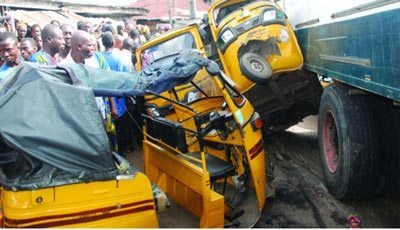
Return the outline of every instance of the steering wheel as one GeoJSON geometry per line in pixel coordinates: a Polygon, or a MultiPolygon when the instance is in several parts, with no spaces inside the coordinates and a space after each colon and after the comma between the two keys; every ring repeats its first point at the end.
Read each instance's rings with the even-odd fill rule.
{"type": "Polygon", "coordinates": [[[228,113],[221,115],[220,113],[216,112],[211,112],[209,116],[210,120],[206,127],[202,128],[201,128],[199,132],[201,137],[205,136],[213,130],[215,129],[224,139],[227,137],[230,132],[230,131],[227,126],[226,123],[234,119],[232,113],[228,113]]]}

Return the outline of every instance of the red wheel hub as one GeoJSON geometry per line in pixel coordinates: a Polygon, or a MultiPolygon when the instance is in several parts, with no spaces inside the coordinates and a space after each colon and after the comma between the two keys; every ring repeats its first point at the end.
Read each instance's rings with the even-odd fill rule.
{"type": "Polygon", "coordinates": [[[329,170],[331,173],[335,173],[337,171],[339,158],[338,143],[338,135],[337,128],[334,115],[333,115],[331,111],[327,111],[325,115],[323,127],[323,149],[325,157],[325,160],[329,170]]]}

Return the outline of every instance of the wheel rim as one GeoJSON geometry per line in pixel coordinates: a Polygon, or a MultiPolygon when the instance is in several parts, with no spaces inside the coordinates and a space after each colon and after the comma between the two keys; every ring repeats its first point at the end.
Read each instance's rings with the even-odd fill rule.
{"type": "Polygon", "coordinates": [[[264,71],[265,69],[264,65],[258,60],[254,59],[251,59],[250,62],[250,64],[253,70],[260,73],[264,71]]]}
{"type": "Polygon", "coordinates": [[[337,128],[334,116],[331,111],[328,111],[325,115],[324,123],[323,128],[323,145],[326,164],[330,173],[334,173],[337,171],[339,158],[338,143],[338,135],[337,128]]]}

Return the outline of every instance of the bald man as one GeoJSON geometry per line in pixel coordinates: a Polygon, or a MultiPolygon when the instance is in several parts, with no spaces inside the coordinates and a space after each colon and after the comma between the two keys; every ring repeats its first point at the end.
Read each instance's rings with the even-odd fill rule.
{"type": "Polygon", "coordinates": [[[8,74],[13,68],[18,66],[21,62],[20,55],[20,51],[18,47],[18,40],[15,34],[11,32],[4,32],[0,33],[0,57],[4,60],[4,64],[0,67],[0,81],[8,75],[8,74]]]}
{"type": "MultiPolygon", "coordinates": [[[[104,56],[97,52],[96,53],[96,48],[97,44],[94,36],[85,31],[80,30],[76,30],[72,35],[71,40],[71,50],[67,57],[60,62],[60,64],[69,64],[80,63],[95,68],[110,69],[110,68],[104,56]]],[[[96,98],[97,105],[104,119],[106,118],[106,108],[104,102],[101,98],[96,98]]]]}
{"type": "Polygon", "coordinates": [[[82,63],[95,68],[110,69],[108,64],[106,60],[102,54],[98,52],[96,52],[96,48],[97,44],[95,37],[89,33],[81,30],[76,30],[71,38],[71,50],[69,54],[60,64],[82,63]]]}
{"type": "MultiPolygon", "coordinates": [[[[60,62],[60,64],[69,64],[80,63],[94,68],[98,68],[110,70],[110,68],[106,60],[102,54],[96,51],[97,42],[94,36],[87,32],[82,30],[76,30],[73,34],[71,38],[71,50],[67,57],[60,62]]],[[[114,99],[110,99],[106,98],[96,97],[97,106],[102,116],[106,123],[107,132],[110,136],[111,143],[116,139],[112,137],[111,126],[112,128],[110,114],[107,112],[109,111],[107,103],[104,103],[108,100],[110,103],[111,110],[115,113],[116,109],[114,99]]]]}
{"type": "Polygon", "coordinates": [[[42,43],[43,43],[41,52],[34,53],[30,59],[31,62],[37,62],[41,64],[50,65],[57,65],[58,59],[58,55],[64,47],[64,37],[62,32],[60,28],[55,25],[51,24],[47,24],[41,31],[42,43]]]}
{"type": "Polygon", "coordinates": [[[114,40],[115,42],[114,47],[115,47],[117,51],[122,51],[123,49],[123,45],[124,37],[123,37],[120,35],[116,34],[115,36],[114,34],[114,40]]]}

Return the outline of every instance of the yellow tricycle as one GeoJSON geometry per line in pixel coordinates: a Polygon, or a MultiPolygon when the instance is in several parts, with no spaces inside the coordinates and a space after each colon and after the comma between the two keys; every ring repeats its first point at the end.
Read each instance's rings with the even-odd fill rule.
{"type": "Polygon", "coordinates": [[[319,100],[322,90],[316,75],[310,72],[302,70],[303,62],[303,56],[294,32],[286,15],[276,1],[258,0],[218,0],[213,2],[203,20],[200,29],[205,46],[206,45],[209,58],[218,62],[226,73],[240,86],[240,90],[250,100],[265,122],[265,131],[270,132],[283,130],[297,123],[307,116],[318,114],[319,100]]]}
{"type": "Polygon", "coordinates": [[[249,101],[234,87],[234,83],[220,71],[217,64],[211,61],[210,65],[199,71],[187,84],[174,88],[163,94],[148,92],[152,96],[147,102],[144,131],[144,140],[143,145],[145,174],[175,201],[200,218],[199,227],[222,227],[226,226],[249,227],[254,226],[258,220],[265,205],[266,193],[266,161],[263,140],[261,132],[262,122],[260,116],[254,109],[249,101]],[[171,105],[167,111],[160,111],[159,105],[171,105]]]}
{"type": "Polygon", "coordinates": [[[110,145],[94,95],[93,91],[89,86],[114,88],[120,85],[128,85],[122,76],[118,79],[114,73],[103,70],[97,70],[78,65],[59,67],[43,67],[36,64],[23,63],[11,74],[9,80],[0,83],[0,174],[1,196],[0,202],[2,227],[13,228],[57,228],[61,227],[76,228],[102,227],[123,228],[156,228],[158,225],[152,187],[148,178],[137,170],[124,159],[111,151],[110,145]],[[103,87],[98,85],[107,82],[103,87]]]}

